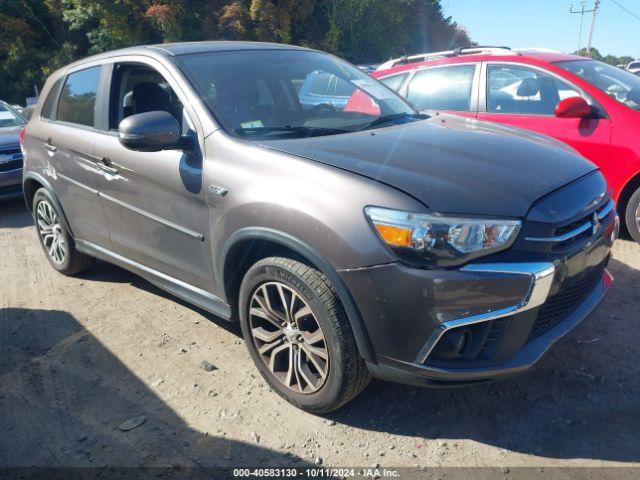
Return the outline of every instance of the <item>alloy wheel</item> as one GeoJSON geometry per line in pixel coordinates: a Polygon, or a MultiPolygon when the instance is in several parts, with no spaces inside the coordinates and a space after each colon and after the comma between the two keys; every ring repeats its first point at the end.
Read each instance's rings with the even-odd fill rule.
{"type": "Polygon", "coordinates": [[[63,232],[63,228],[55,211],[48,201],[44,200],[39,202],[36,211],[37,228],[43,244],[50,258],[57,264],[62,264],[66,258],[67,252],[67,247],[63,232]]]}
{"type": "Polygon", "coordinates": [[[258,353],[275,378],[295,393],[309,394],[316,392],[323,386],[329,371],[329,356],[325,338],[321,327],[311,309],[299,294],[285,284],[278,282],[262,283],[254,292],[249,303],[249,323],[253,341],[258,353]]]}
{"type": "Polygon", "coordinates": [[[640,202],[636,208],[635,215],[635,221],[637,229],[640,231],[640,202]]]}

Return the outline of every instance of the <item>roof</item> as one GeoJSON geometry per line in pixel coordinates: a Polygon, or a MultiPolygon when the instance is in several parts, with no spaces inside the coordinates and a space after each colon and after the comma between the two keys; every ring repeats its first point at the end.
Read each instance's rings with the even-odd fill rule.
{"type": "Polygon", "coordinates": [[[259,42],[239,41],[206,41],[202,42],[188,42],[172,43],[149,45],[147,48],[157,49],[163,51],[172,56],[212,52],[227,51],[254,50],[271,50],[276,49],[293,50],[306,50],[305,48],[291,45],[283,44],[259,42]]]}
{"type": "Polygon", "coordinates": [[[371,74],[377,78],[387,75],[426,66],[447,65],[445,64],[476,62],[485,61],[507,61],[521,63],[527,63],[532,60],[535,63],[549,63],[562,61],[581,60],[589,60],[584,57],[551,51],[539,50],[523,50],[507,50],[503,52],[498,51],[473,53],[458,55],[446,55],[446,56],[435,54],[432,58],[419,61],[413,61],[409,63],[401,63],[387,69],[380,68],[371,74]]]}
{"type": "Polygon", "coordinates": [[[135,46],[106,52],[84,58],[64,67],[65,69],[91,61],[103,59],[123,55],[147,54],[152,53],[156,55],[170,56],[170,57],[189,54],[194,54],[212,52],[251,50],[273,50],[277,49],[286,50],[310,50],[305,48],[291,45],[272,43],[241,41],[205,41],[201,42],[185,42],[147,45],[135,46]]]}

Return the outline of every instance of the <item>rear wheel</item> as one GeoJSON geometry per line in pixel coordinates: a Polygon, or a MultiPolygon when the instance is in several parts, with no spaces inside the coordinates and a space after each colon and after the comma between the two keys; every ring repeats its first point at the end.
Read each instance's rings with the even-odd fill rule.
{"type": "Polygon", "coordinates": [[[33,212],[36,228],[40,242],[51,265],[58,271],[66,275],[74,275],[88,268],[93,262],[93,258],[83,254],[77,251],[73,240],[62,220],[62,216],[51,195],[45,188],[41,188],[35,194],[33,202],[33,212]]]}
{"type": "Polygon", "coordinates": [[[357,395],[369,383],[370,375],[363,360],[359,355],[353,334],[341,304],[331,284],[325,276],[314,268],[294,260],[278,257],[269,257],[258,262],[245,274],[240,291],[240,311],[242,331],[251,355],[260,372],[270,386],[288,401],[300,408],[316,413],[323,413],[337,409],[357,395]]]}
{"type": "Polygon", "coordinates": [[[625,212],[625,223],[628,231],[631,236],[636,242],[640,242],[640,190],[638,188],[630,198],[627,204],[625,212]]]}

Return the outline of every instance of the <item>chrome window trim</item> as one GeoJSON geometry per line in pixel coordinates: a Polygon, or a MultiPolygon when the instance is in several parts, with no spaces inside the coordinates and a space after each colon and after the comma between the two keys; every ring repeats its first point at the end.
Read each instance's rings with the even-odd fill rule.
{"type": "Polygon", "coordinates": [[[548,298],[555,274],[555,265],[550,262],[538,262],[534,263],[507,263],[485,264],[471,264],[464,267],[460,271],[467,272],[504,273],[519,275],[527,275],[531,277],[531,285],[528,292],[518,304],[501,309],[467,317],[446,321],[437,326],[418,353],[415,363],[424,364],[441,338],[447,331],[461,326],[472,325],[500,318],[525,311],[542,305],[548,298]]]}

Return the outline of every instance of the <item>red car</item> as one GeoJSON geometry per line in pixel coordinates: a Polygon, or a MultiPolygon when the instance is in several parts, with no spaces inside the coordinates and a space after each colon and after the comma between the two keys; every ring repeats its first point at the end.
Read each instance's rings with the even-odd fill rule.
{"type": "Polygon", "coordinates": [[[372,75],[403,95],[419,109],[444,111],[531,130],[554,137],[568,144],[599,167],[607,179],[617,202],[619,213],[632,237],[640,243],[640,77],[613,66],[581,57],[540,50],[517,51],[502,47],[473,47],[394,60],[381,65],[372,75]]]}

